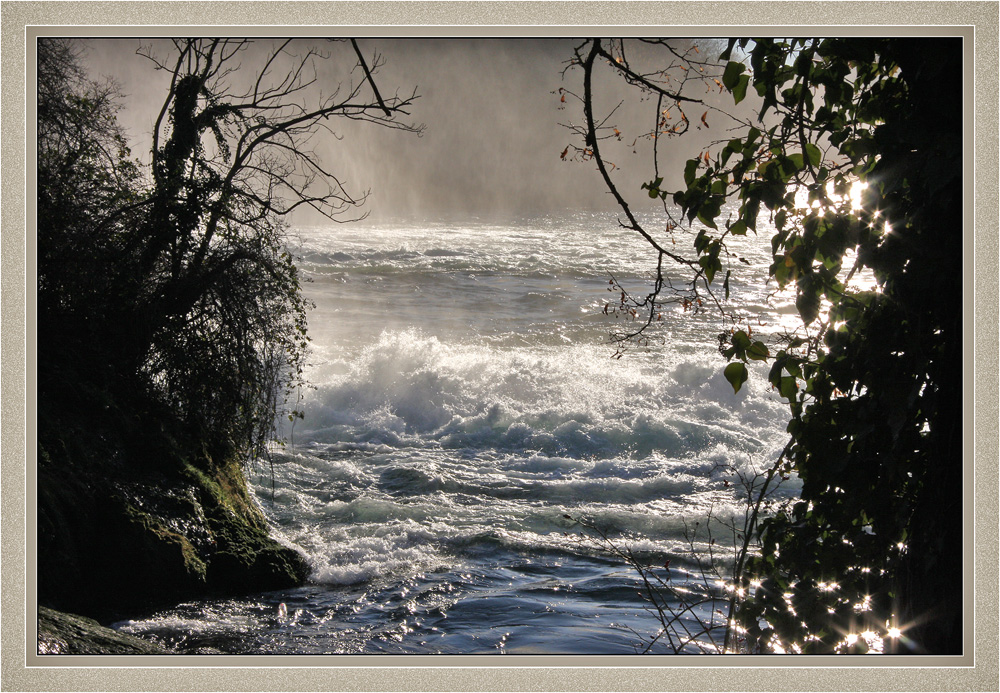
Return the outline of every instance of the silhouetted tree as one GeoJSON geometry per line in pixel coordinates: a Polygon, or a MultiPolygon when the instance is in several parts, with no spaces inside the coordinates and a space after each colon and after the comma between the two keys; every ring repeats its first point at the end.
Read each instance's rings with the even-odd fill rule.
{"type": "Polygon", "coordinates": [[[68,42],[43,41],[40,45],[39,133],[39,281],[46,342],[83,344],[103,376],[124,390],[166,405],[215,454],[258,454],[273,434],[275,413],[288,392],[300,382],[307,340],[304,298],[294,260],[285,247],[286,217],[305,206],[338,221],[363,204],[365,196],[352,194],[313,150],[314,139],[341,118],[413,132],[420,128],[401,120],[417,95],[382,97],[372,77],[381,60],[376,56],[370,68],[356,41],[350,54],[353,78],[332,84],[334,43],[221,39],[170,40],[162,57],[150,46],[139,52],[170,80],[153,128],[151,164],[146,171],[128,160],[129,153],[115,120],[115,89],[85,81],[68,42]]]}

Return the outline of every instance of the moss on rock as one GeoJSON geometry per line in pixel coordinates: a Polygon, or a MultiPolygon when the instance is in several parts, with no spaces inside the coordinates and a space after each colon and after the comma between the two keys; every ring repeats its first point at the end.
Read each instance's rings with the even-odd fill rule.
{"type": "Polygon", "coordinates": [[[40,426],[38,477],[38,577],[39,603],[108,620],[192,598],[235,595],[302,585],[308,575],[308,564],[297,551],[279,544],[269,534],[268,524],[249,492],[241,466],[232,456],[217,462],[162,416],[145,419],[106,411],[101,415],[76,411],[40,426]]]}

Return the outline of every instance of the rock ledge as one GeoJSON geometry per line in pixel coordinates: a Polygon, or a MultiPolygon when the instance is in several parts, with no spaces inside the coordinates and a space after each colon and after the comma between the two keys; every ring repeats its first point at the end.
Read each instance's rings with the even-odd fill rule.
{"type": "Polygon", "coordinates": [[[104,654],[109,655],[124,654],[167,655],[170,651],[154,643],[101,626],[97,621],[84,617],[60,612],[41,606],[38,613],[38,655],[49,655],[104,654]]]}

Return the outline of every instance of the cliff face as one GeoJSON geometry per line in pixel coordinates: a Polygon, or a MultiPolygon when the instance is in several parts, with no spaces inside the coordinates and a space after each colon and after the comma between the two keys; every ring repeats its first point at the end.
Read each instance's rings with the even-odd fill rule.
{"type": "Polygon", "coordinates": [[[162,412],[125,413],[108,402],[92,401],[88,405],[76,398],[40,412],[38,458],[38,583],[40,604],[102,619],[111,619],[193,598],[230,595],[286,588],[302,584],[309,572],[304,557],[271,538],[265,520],[248,492],[242,468],[231,456],[217,459],[162,412]]]}

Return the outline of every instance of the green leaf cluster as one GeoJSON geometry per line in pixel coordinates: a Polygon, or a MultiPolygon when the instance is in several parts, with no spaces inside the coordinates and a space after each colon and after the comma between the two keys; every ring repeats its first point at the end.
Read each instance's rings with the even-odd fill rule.
{"type": "Polygon", "coordinates": [[[762,340],[751,341],[749,334],[742,330],[733,332],[730,340],[731,346],[722,350],[722,354],[728,359],[738,359],[725,368],[724,373],[726,378],[734,388],[734,392],[739,392],[743,384],[748,378],[748,372],[745,364],[752,360],[759,361],[765,361],[771,356],[768,348],[762,340]]]}

